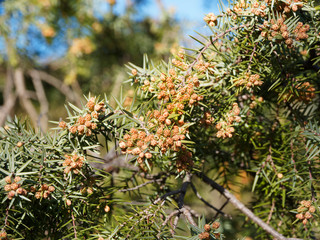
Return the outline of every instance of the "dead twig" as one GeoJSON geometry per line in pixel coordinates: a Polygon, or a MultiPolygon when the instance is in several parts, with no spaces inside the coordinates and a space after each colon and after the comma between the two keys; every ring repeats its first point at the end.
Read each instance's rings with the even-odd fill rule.
{"type": "Polygon", "coordinates": [[[41,79],[41,80],[51,85],[65,95],[68,100],[74,103],[78,106],[81,106],[80,97],[76,92],[73,92],[71,88],[62,81],[55,77],[45,72],[38,70],[33,69],[35,70],[32,71],[36,71],[39,75],[41,79]]]}
{"type": "Polygon", "coordinates": [[[293,238],[287,238],[285,237],[274,229],[269,225],[263,221],[258,217],[249,209],[232,194],[226,189],[202,173],[196,173],[199,178],[204,182],[211,186],[211,187],[215,189],[226,198],[238,209],[254,222],[264,230],[274,237],[275,239],[284,240],[301,240],[303,239],[293,238]]]}
{"type": "Polygon", "coordinates": [[[76,240],[77,238],[77,234],[75,222],[75,219],[72,211],[71,210],[72,221],[74,232],[74,236],[76,240]]]}
{"type": "Polygon", "coordinates": [[[193,219],[191,211],[187,208],[185,207],[184,207],[181,209],[180,210],[184,215],[191,225],[192,224],[193,226],[197,226],[197,225],[193,219]]]}
{"type": "Polygon", "coordinates": [[[183,207],[184,203],[184,199],[188,185],[191,183],[191,176],[193,176],[189,173],[187,173],[183,181],[183,183],[180,190],[180,194],[178,202],[178,206],[180,210],[183,207]]]}
{"type": "Polygon", "coordinates": [[[275,201],[273,198],[272,203],[272,205],[270,210],[268,218],[266,223],[269,224],[272,217],[272,216],[274,209],[275,205],[275,201]]]}
{"type": "Polygon", "coordinates": [[[31,76],[34,87],[36,91],[37,98],[40,105],[40,118],[38,123],[39,127],[40,125],[42,130],[43,131],[47,130],[48,124],[48,117],[49,105],[44,88],[38,71],[32,70],[30,71],[29,72],[30,77],[31,76]]]}
{"type": "Polygon", "coordinates": [[[218,213],[216,214],[220,214],[226,217],[231,218],[231,216],[223,212],[208,202],[204,199],[203,198],[196,189],[193,183],[191,183],[191,186],[194,192],[199,199],[200,200],[206,205],[209,207],[213,209],[218,213]]]}
{"type": "Polygon", "coordinates": [[[14,107],[17,99],[17,96],[15,94],[11,94],[5,99],[4,103],[5,104],[0,107],[0,126],[3,126],[4,124],[14,107]]]}
{"type": "Polygon", "coordinates": [[[32,122],[35,127],[37,126],[38,114],[35,108],[32,103],[28,97],[27,91],[26,89],[24,76],[23,71],[21,68],[18,68],[14,70],[14,81],[16,90],[21,104],[28,114],[32,122]]]}

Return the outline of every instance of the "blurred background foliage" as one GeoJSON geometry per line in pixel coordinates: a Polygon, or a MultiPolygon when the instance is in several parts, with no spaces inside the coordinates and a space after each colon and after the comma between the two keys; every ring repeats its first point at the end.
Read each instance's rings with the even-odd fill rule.
{"type": "Polygon", "coordinates": [[[79,106],[83,95],[90,93],[97,95],[102,94],[117,96],[122,82],[126,77],[125,63],[132,62],[141,65],[144,52],[156,60],[167,59],[171,50],[177,47],[180,31],[179,25],[172,12],[170,13],[162,4],[160,0],[154,2],[162,13],[158,19],[140,15],[139,11],[146,2],[145,0],[138,0],[126,1],[125,11],[120,14],[113,10],[118,2],[114,0],[34,0],[30,1],[22,0],[15,1],[2,1],[0,5],[0,26],[1,36],[0,49],[1,109],[0,124],[2,125],[8,115],[20,114],[28,114],[35,126],[40,125],[43,130],[47,129],[47,119],[54,120],[65,116],[64,105],[66,99],[79,106]]]}

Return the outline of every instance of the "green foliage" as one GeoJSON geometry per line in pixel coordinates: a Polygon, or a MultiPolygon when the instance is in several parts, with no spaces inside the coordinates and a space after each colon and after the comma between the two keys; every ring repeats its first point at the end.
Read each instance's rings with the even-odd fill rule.
{"type": "MultiPolygon", "coordinates": [[[[195,225],[189,224],[189,226],[190,232],[192,236],[189,237],[177,236],[177,239],[196,240],[199,239],[199,235],[202,233],[205,226],[206,224],[207,226],[210,225],[206,223],[205,217],[203,217],[198,219],[198,226],[193,226],[195,225]]],[[[224,239],[223,235],[222,235],[217,231],[215,229],[211,229],[210,234],[210,239],[224,239]]],[[[210,228],[212,228],[211,225],[210,228]]],[[[217,223],[219,222],[214,222],[217,223]]]]}
{"type": "MultiPolygon", "coordinates": [[[[89,149],[82,143],[83,148],[72,147],[78,143],[65,144],[71,139],[62,131],[46,135],[34,132],[33,128],[17,119],[13,123],[6,126],[1,135],[1,180],[2,206],[1,211],[2,221],[7,231],[12,232],[9,236],[15,236],[14,239],[38,239],[46,237],[56,239],[69,238],[76,230],[81,238],[87,237],[94,231],[90,228],[107,216],[104,210],[108,200],[108,194],[113,190],[103,182],[108,176],[107,172],[94,170],[86,161],[78,173],[73,172],[65,173],[63,163],[65,155],[75,151],[80,154],[89,149]],[[9,176],[11,184],[3,180],[9,176]],[[11,190],[4,190],[6,186],[11,186],[11,190]],[[8,195],[12,191],[14,192],[13,196],[8,195]],[[13,184],[19,185],[14,188],[13,184]],[[74,225],[70,228],[69,224],[74,225]]],[[[95,147],[91,141],[90,148],[95,147]]]]}
{"type": "MultiPolygon", "coordinates": [[[[48,134],[36,133],[28,127],[16,121],[13,126],[4,127],[2,140],[1,163],[3,207],[3,230],[11,237],[27,236],[42,237],[44,233],[56,234],[52,238],[125,239],[176,239],[183,233],[182,239],[217,239],[223,236],[224,225],[212,227],[215,232],[205,222],[214,222],[220,214],[220,222],[228,221],[224,208],[229,201],[246,216],[242,221],[251,231],[250,235],[257,239],[315,238],[319,238],[319,125],[313,119],[319,115],[319,63],[320,17],[316,1],[301,2],[273,1],[253,2],[237,1],[231,4],[232,10],[223,8],[220,15],[208,14],[204,18],[212,32],[211,36],[199,36],[195,38],[200,45],[200,49],[178,50],[169,61],[156,64],[145,57],[142,68],[130,63],[128,67],[130,76],[128,81],[136,90],[134,97],[120,98],[113,107],[106,98],[102,101],[95,97],[88,97],[85,105],[80,108],[70,104],[68,122],[60,121],[59,128],[48,134]],[[216,214],[200,220],[198,226],[193,219],[199,216],[191,201],[196,198],[208,209],[213,209],[216,214]],[[253,212],[233,195],[247,187],[252,189],[251,205],[253,212]],[[218,191],[226,202],[218,205],[213,201],[206,200],[217,194],[202,189],[205,184],[218,191]],[[10,190],[7,175],[12,182],[17,175],[22,177],[16,181],[30,190],[10,190]],[[37,184],[37,189],[44,188],[43,183],[55,187],[55,191],[35,193],[31,191],[31,186],[37,184]],[[104,162],[105,171],[91,168],[94,164],[90,160],[99,159],[104,162]],[[41,225],[32,224],[43,211],[49,211],[41,225]],[[190,235],[179,219],[182,215],[190,225],[190,235]],[[100,154],[107,150],[106,157],[100,154]]],[[[248,234],[234,233],[233,238],[241,238],[248,234]]]]}

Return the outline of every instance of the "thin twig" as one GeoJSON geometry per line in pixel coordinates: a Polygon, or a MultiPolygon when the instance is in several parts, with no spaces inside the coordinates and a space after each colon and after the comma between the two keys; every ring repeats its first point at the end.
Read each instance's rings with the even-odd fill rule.
{"type": "Polygon", "coordinates": [[[72,221],[74,232],[75,239],[77,239],[77,233],[75,223],[75,218],[74,218],[72,210],[71,211],[72,221]]]}
{"type": "Polygon", "coordinates": [[[38,100],[38,101],[40,105],[40,112],[39,121],[41,121],[37,124],[41,127],[43,131],[47,130],[48,124],[48,117],[49,105],[43,85],[38,71],[31,70],[30,72],[29,70],[29,75],[31,76],[38,100]]]}
{"type": "Polygon", "coordinates": [[[28,114],[34,126],[36,127],[37,125],[38,114],[35,108],[32,103],[28,97],[24,78],[23,71],[21,68],[17,68],[14,72],[14,81],[18,96],[21,104],[28,114]]]}
{"type": "Polygon", "coordinates": [[[179,211],[182,211],[184,215],[191,225],[192,224],[193,226],[197,226],[197,225],[193,219],[192,214],[191,216],[191,211],[185,207],[184,207],[179,211]]]}
{"type": "Polygon", "coordinates": [[[172,218],[172,216],[176,215],[173,225],[171,230],[170,230],[172,235],[176,234],[175,233],[175,230],[178,223],[179,218],[182,212],[186,218],[192,225],[196,226],[196,224],[193,219],[191,213],[189,209],[184,206],[184,200],[188,185],[191,184],[191,179],[192,175],[191,173],[187,173],[183,181],[183,183],[181,187],[176,193],[180,193],[178,201],[178,205],[179,209],[170,214],[169,217],[165,222],[170,221],[168,220],[172,218]]]}
{"type": "Polygon", "coordinates": [[[33,71],[37,71],[42,81],[43,81],[53,86],[58,90],[65,95],[68,100],[74,103],[78,106],[81,106],[80,98],[78,94],[77,93],[72,91],[69,86],[64,83],[64,82],[53,76],[43,71],[33,69],[33,71]]]}
{"type": "Polygon", "coordinates": [[[156,199],[153,203],[154,205],[161,201],[162,200],[164,200],[168,197],[172,195],[175,195],[181,192],[181,189],[176,190],[172,191],[171,191],[167,193],[156,199]]]}
{"type": "Polygon", "coordinates": [[[273,161],[272,154],[272,147],[270,144],[269,149],[269,153],[267,157],[267,162],[271,162],[270,163],[276,174],[277,172],[275,165],[273,161]]]}
{"type": "Polygon", "coordinates": [[[3,228],[2,228],[1,232],[5,230],[5,229],[8,224],[9,210],[9,206],[6,210],[6,214],[3,228]]]}
{"type": "Polygon", "coordinates": [[[164,222],[163,221],[162,226],[168,225],[167,224],[168,222],[171,218],[179,213],[179,210],[174,210],[176,211],[171,212],[166,218],[164,222]]]}
{"type": "Polygon", "coordinates": [[[190,206],[185,205],[184,208],[186,208],[191,214],[192,215],[197,218],[201,217],[200,216],[197,212],[189,207],[190,206]]]}
{"type": "Polygon", "coordinates": [[[3,94],[3,103],[4,103],[0,108],[0,126],[3,126],[8,117],[12,111],[14,109],[17,97],[17,96],[13,91],[14,86],[13,75],[12,67],[8,66],[6,75],[6,79],[3,94]]]}
{"type": "MultiPolygon", "coordinates": [[[[229,199],[227,199],[225,203],[219,208],[219,211],[222,211],[225,206],[229,203],[229,199]]],[[[219,213],[218,211],[213,218],[214,220],[218,217],[219,213]]],[[[232,219],[232,216],[230,215],[226,215],[231,219],[232,219]]]]}
{"type": "Polygon", "coordinates": [[[9,98],[10,95],[12,95],[14,86],[14,78],[13,73],[13,69],[10,65],[7,67],[6,76],[5,84],[3,92],[3,99],[5,103],[5,100],[9,98]]]}
{"type": "Polygon", "coordinates": [[[172,235],[173,236],[174,236],[176,227],[177,227],[178,222],[181,212],[179,211],[175,218],[173,223],[172,228],[170,231],[172,235]]]}
{"type": "Polygon", "coordinates": [[[119,192],[123,192],[132,191],[136,190],[145,186],[152,183],[161,182],[164,180],[162,179],[154,179],[156,180],[151,180],[136,186],[131,188],[124,189],[120,189],[119,192]]]}
{"type": "Polygon", "coordinates": [[[184,199],[188,185],[191,183],[191,176],[193,176],[189,173],[187,173],[183,181],[183,183],[180,190],[180,194],[178,202],[178,206],[180,210],[183,207],[184,203],[184,199]]]}
{"type": "Polygon", "coordinates": [[[291,157],[291,160],[293,164],[295,173],[297,174],[298,172],[296,168],[296,163],[294,159],[293,143],[293,138],[290,142],[291,157]]]}
{"type": "Polygon", "coordinates": [[[270,234],[275,238],[281,240],[301,240],[303,239],[293,238],[287,238],[285,237],[274,229],[269,225],[263,221],[258,217],[249,209],[232,194],[227,190],[223,187],[202,173],[196,173],[198,177],[213,188],[215,189],[224,196],[238,209],[264,230],[270,234]]]}
{"type": "Polygon", "coordinates": [[[102,158],[94,155],[89,154],[85,154],[89,157],[90,157],[101,160],[101,161],[106,162],[112,161],[114,159],[110,159],[106,160],[106,158],[102,158]]]}
{"type": "Polygon", "coordinates": [[[157,179],[163,176],[168,177],[173,173],[167,172],[160,172],[156,174],[147,174],[143,172],[141,172],[140,175],[143,178],[149,180],[157,179]]]}
{"type": "Polygon", "coordinates": [[[274,209],[275,205],[275,201],[273,198],[272,203],[272,205],[270,210],[268,218],[266,223],[269,224],[272,217],[272,216],[274,209]]]}
{"type": "Polygon", "coordinates": [[[218,213],[216,214],[220,214],[226,217],[229,217],[230,219],[230,216],[226,214],[211,204],[204,199],[203,198],[196,189],[193,183],[191,183],[191,186],[193,190],[196,195],[204,204],[213,209],[218,213]]]}
{"type": "Polygon", "coordinates": [[[10,112],[12,111],[16,104],[15,105],[17,97],[15,94],[10,94],[8,98],[4,100],[4,106],[3,104],[0,108],[0,126],[3,126],[5,122],[6,121],[8,116],[10,116],[10,112]]]}
{"type": "Polygon", "coordinates": [[[95,155],[90,154],[90,157],[101,160],[101,162],[99,161],[90,161],[90,165],[95,168],[100,169],[108,169],[109,172],[111,172],[118,168],[124,169],[128,169],[132,171],[138,172],[139,168],[130,164],[126,161],[131,159],[131,158],[124,155],[118,155],[116,150],[112,149],[103,157],[102,158],[95,155]]]}
{"type": "Polygon", "coordinates": [[[180,213],[183,213],[188,221],[192,224],[192,225],[197,226],[197,225],[193,219],[192,216],[193,214],[196,217],[200,216],[193,210],[189,207],[188,206],[184,206],[182,209],[178,209],[172,212],[167,216],[165,220],[162,224],[162,226],[163,226],[167,225],[169,220],[173,218],[172,217],[180,213]]]}

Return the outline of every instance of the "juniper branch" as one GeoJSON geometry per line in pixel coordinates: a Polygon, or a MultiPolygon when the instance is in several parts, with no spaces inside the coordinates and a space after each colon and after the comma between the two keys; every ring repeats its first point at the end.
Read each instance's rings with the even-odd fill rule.
{"type": "Polygon", "coordinates": [[[205,200],[199,193],[193,183],[191,183],[191,186],[195,194],[199,199],[200,200],[206,205],[211,208],[215,210],[217,213],[229,218],[231,217],[227,214],[223,212],[205,200]]]}
{"type": "Polygon", "coordinates": [[[264,230],[267,232],[275,238],[281,240],[301,240],[303,239],[293,238],[287,238],[285,237],[270,226],[258,217],[249,209],[232,194],[226,189],[202,173],[196,173],[199,178],[206,183],[216,190],[225,197],[238,209],[264,230]]]}
{"type": "MultiPolygon", "coordinates": [[[[228,33],[241,28],[247,27],[250,25],[248,24],[243,24],[241,25],[235,26],[226,30],[223,32],[219,34],[211,40],[206,43],[206,44],[198,54],[196,58],[189,66],[185,74],[185,78],[184,79],[191,73],[192,69],[196,63],[200,60],[201,55],[215,42],[219,39],[223,37],[228,33]]],[[[184,85],[184,80],[183,82],[184,85]]]]}

